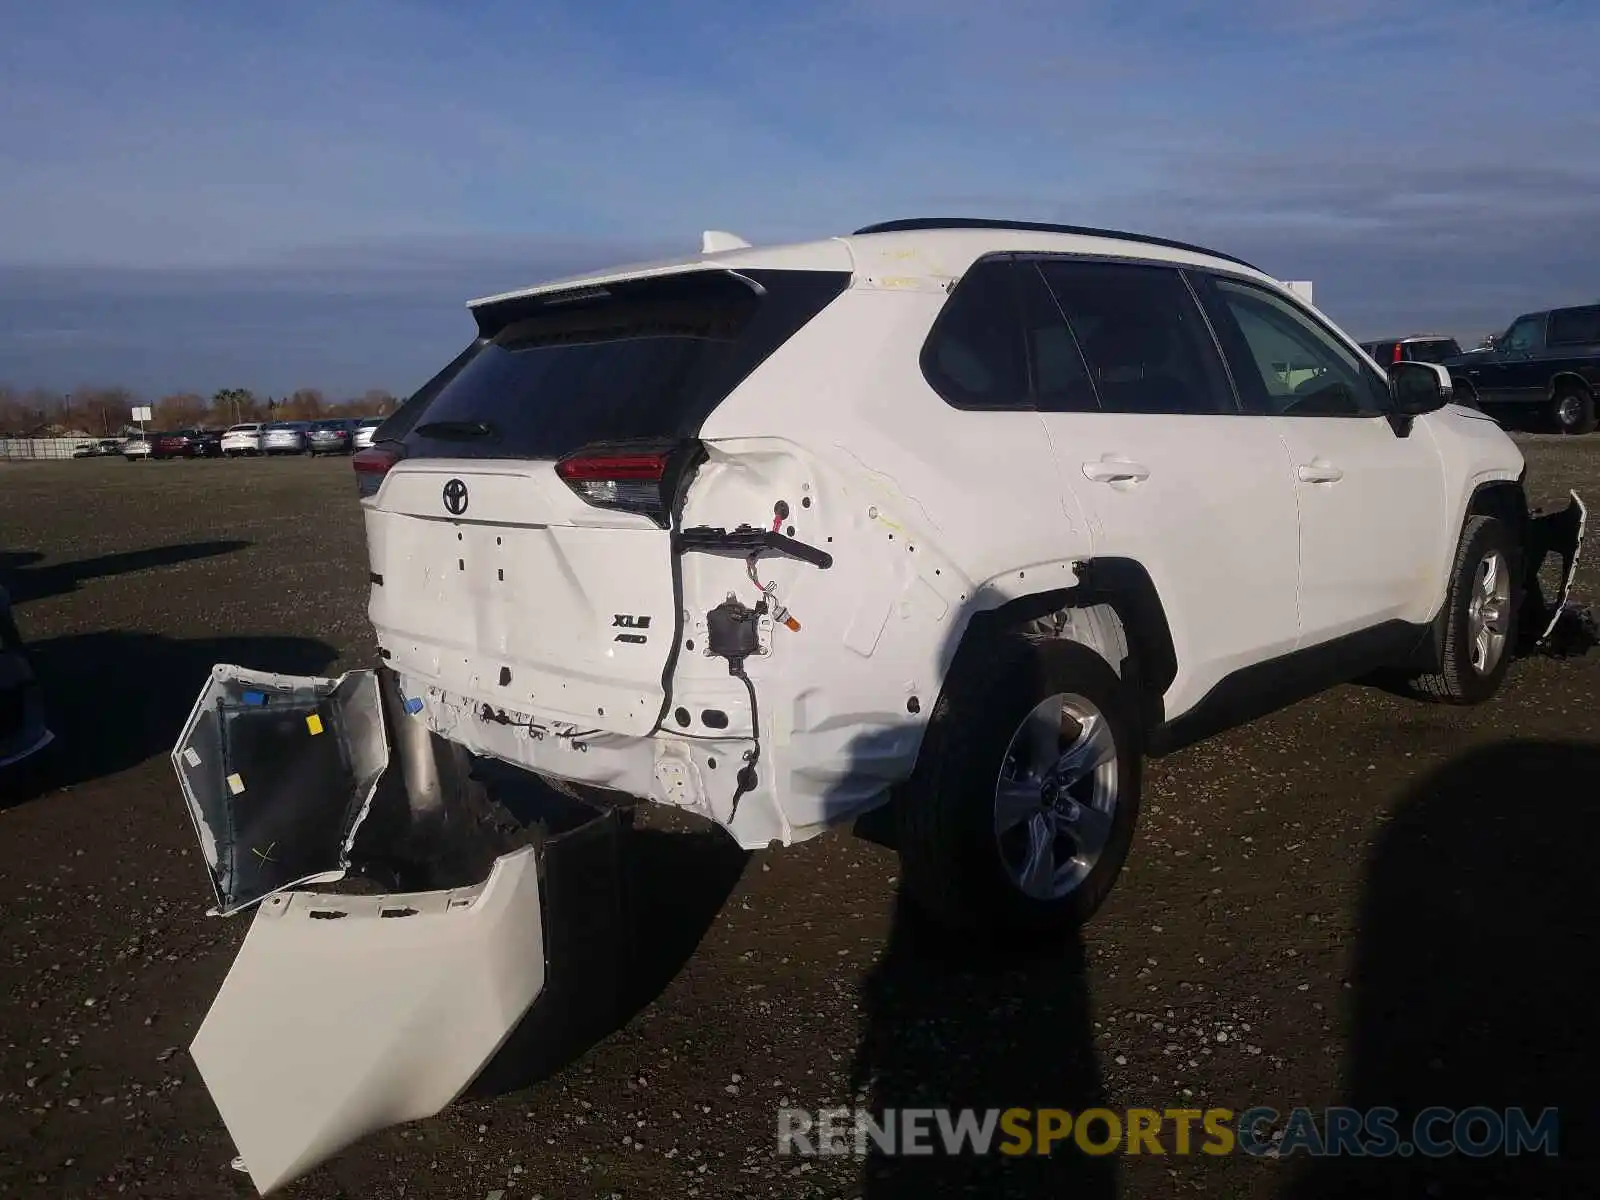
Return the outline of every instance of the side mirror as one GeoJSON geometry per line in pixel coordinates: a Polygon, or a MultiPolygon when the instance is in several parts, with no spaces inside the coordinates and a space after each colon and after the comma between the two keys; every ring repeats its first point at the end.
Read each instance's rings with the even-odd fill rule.
{"type": "Polygon", "coordinates": [[[1404,361],[1390,364],[1388,371],[1390,389],[1398,411],[1402,416],[1413,417],[1436,411],[1452,401],[1453,387],[1448,369],[1439,364],[1415,361],[1404,361]]]}

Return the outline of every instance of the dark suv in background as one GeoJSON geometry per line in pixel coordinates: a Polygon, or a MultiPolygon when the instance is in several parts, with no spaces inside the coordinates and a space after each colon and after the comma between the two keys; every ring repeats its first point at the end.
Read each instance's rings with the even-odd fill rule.
{"type": "Polygon", "coordinates": [[[1600,394],[1600,304],[1555,309],[1520,315],[1489,349],[1468,353],[1446,363],[1457,391],[1476,399],[1482,407],[1518,406],[1538,408],[1549,425],[1562,433],[1581,434],[1595,430],[1597,422],[1596,396],[1600,394]]]}
{"type": "Polygon", "coordinates": [[[1435,363],[1443,363],[1462,354],[1461,348],[1455,339],[1445,335],[1425,334],[1398,338],[1383,339],[1361,343],[1362,349],[1379,364],[1386,367],[1392,363],[1404,361],[1417,361],[1435,363]]]}

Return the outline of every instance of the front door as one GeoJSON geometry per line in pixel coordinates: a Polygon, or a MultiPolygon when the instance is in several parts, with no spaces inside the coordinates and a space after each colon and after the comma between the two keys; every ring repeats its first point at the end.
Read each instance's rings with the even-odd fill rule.
{"type": "Polygon", "coordinates": [[[1394,421],[1388,382],[1369,368],[1357,354],[1315,316],[1275,291],[1241,280],[1216,275],[1203,282],[1209,306],[1246,405],[1263,414],[1288,450],[1299,514],[1301,648],[1317,645],[1345,635],[1391,630],[1399,642],[1408,635],[1394,623],[1419,624],[1429,619],[1436,604],[1439,548],[1446,543],[1447,510],[1442,468],[1433,439],[1407,421],[1394,421]]]}
{"type": "Polygon", "coordinates": [[[1491,351],[1463,372],[1477,392],[1481,403],[1511,403],[1543,400],[1547,379],[1539,361],[1545,349],[1545,319],[1541,314],[1520,316],[1491,351]]]}

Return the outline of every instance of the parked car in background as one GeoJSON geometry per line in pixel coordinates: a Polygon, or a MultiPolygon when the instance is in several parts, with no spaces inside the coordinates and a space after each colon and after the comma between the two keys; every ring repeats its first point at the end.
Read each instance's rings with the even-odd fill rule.
{"type": "Polygon", "coordinates": [[[262,431],[264,427],[262,423],[245,423],[232,426],[221,436],[221,451],[226,457],[247,456],[261,455],[262,431]]]}
{"type": "Polygon", "coordinates": [[[1379,364],[1386,366],[1393,362],[1410,361],[1442,363],[1462,355],[1462,350],[1455,338],[1439,334],[1422,334],[1360,343],[1362,349],[1379,364]]]}
{"type": "Polygon", "coordinates": [[[72,458],[83,458],[107,456],[114,456],[121,453],[122,443],[116,439],[100,439],[102,440],[81,443],[74,448],[72,458]]]}
{"type": "Polygon", "coordinates": [[[313,421],[307,433],[307,447],[310,454],[314,456],[325,454],[348,454],[352,452],[354,429],[354,421],[345,417],[313,421]]]}
{"type": "Polygon", "coordinates": [[[140,433],[130,435],[123,444],[121,451],[123,457],[130,462],[147,460],[153,456],[154,439],[164,436],[159,433],[140,433]]]}
{"type": "Polygon", "coordinates": [[[218,432],[196,428],[191,428],[158,435],[154,439],[152,445],[152,457],[160,459],[215,457],[221,455],[221,438],[218,432]]]}
{"type": "Polygon", "coordinates": [[[1461,355],[1447,362],[1456,391],[1475,398],[1482,407],[1515,406],[1538,409],[1549,427],[1566,434],[1584,434],[1595,430],[1597,422],[1597,397],[1600,393],[1600,305],[1584,305],[1520,315],[1488,350],[1461,355]]]}
{"type": "Polygon", "coordinates": [[[306,433],[309,422],[301,421],[287,421],[268,424],[263,431],[261,441],[261,452],[267,456],[286,454],[304,454],[308,447],[306,433]]]}
{"type": "Polygon", "coordinates": [[[383,418],[372,417],[358,419],[352,442],[352,451],[358,451],[370,448],[373,443],[373,437],[375,430],[383,423],[383,418]]]}
{"type": "MultiPolygon", "coordinates": [[[[46,724],[42,693],[30,659],[14,620],[8,592],[0,585],[0,772],[36,754],[50,744],[52,736],[46,724]]],[[[4,787],[0,785],[0,795],[4,795],[4,787]]]]}

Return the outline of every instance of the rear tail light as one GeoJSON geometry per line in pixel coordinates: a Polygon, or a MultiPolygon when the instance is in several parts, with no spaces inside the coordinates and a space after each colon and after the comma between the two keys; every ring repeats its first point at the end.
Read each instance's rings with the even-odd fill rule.
{"type": "Polygon", "coordinates": [[[1391,362],[1396,363],[1403,361],[1403,347],[1401,343],[1396,343],[1393,350],[1391,362]]]}
{"type": "Polygon", "coordinates": [[[674,446],[630,449],[591,447],[580,450],[558,461],[555,468],[557,475],[585,502],[596,507],[638,513],[649,517],[664,528],[669,522],[674,498],[685,471],[695,461],[698,442],[674,446]]]}
{"type": "Polygon", "coordinates": [[[356,475],[358,494],[361,498],[369,498],[377,493],[387,472],[404,457],[403,449],[397,445],[389,444],[382,446],[373,446],[357,452],[352,458],[352,466],[356,475]]]}

